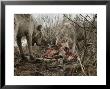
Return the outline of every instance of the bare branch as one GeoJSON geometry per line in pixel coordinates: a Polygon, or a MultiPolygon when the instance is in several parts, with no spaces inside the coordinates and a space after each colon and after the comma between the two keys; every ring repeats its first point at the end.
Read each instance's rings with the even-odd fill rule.
{"type": "Polygon", "coordinates": [[[87,22],[88,20],[88,24],[89,23],[95,28],[96,28],[93,23],[90,22],[87,18],[80,14],[80,16],[82,16],[87,22]]]}

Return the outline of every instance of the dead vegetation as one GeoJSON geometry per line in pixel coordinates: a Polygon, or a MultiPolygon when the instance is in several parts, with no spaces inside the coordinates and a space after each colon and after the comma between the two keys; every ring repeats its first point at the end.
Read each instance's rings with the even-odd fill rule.
{"type": "Polygon", "coordinates": [[[40,38],[40,41],[38,40],[40,42],[41,46],[34,45],[32,48],[33,53],[35,60],[33,61],[29,61],[29,53],[27,49],[27,45],[26,43],[24,47],[23,45],[23,50],[27,59],[23,60],[22,61],[19,52],[19,50],[17,46],[15,46],[14,51],[14,75],[17,76],[96,76],[97,74],[97,15],[95,14],[50,14],[44,15],[36,15],[36,16],[35,20],[37,25],[39,23],[43,25],[42,34],[42,38],[40,38]]]}

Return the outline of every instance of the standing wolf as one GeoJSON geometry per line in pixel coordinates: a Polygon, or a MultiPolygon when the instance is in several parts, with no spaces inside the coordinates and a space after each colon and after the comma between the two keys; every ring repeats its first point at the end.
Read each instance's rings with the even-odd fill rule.
{"type": "Polygon", "coordinates": [[[41,31],[42,25],[40,25],[37,27],[35,27],[35,23],[34,23],[32,15],[28,14],[15,14],[14,17],[14,32],[15,30],[14,34],[15,32],[14,37],[17,42],[17,44],[19,48],[21,57],[23,58],[21,59],[25,59],[24,52],[23,52],[21,40],[23,36],[24,37],[25,36],[27,41],[29,52],[30,59],[35,59],[33,58],[32,49],[32,42],[33,44],[36,43],[35,40],[32,39],[40,39],[36,37],[38,37],[38,35],[41,35],[41,31]],[[33,36],[35,37],[32,37],[33,36]]]}

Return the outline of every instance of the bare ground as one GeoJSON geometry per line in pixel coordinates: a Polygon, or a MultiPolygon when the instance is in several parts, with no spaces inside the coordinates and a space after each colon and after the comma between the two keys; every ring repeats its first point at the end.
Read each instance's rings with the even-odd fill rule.
{"type": "MultiPolygon", "coordinates": [[[[33,50],[35,58],[34,61],[29,61],[29,57],[28,52],[26,48],[27,47],[24,47],[25,55],[28,58],[26,59],[21,60],[21,58],[19,54],[17,46],[15,49],[14,56],[15,54],[14,61],[14,75],[17,76],[85,76],[81,68],[80,64],[78,60],[73,60],[69,61],[65,59],[62,58],[58,59],[44,59],[40,57],[42,54],[43,49],[37,49],[39,48],[35,46],[34,48],[33,46],[33,50]]],[[[92,66],[86,64],[84,68],[84,70],[87,76],[93,75],[92,76],[96,75],[96,68],[95,68],[92,66]]]]}

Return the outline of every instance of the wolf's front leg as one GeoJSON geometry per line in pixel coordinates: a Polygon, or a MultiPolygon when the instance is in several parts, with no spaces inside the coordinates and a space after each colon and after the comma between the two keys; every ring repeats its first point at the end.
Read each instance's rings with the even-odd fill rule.
{"type": "Polygon", "coordinates": [[[29,52],[30,58],[30,60],[34,60],[33,54],[32,51],[32,38],[30,34],[27,34],[26,37],[28,45],[29,52]]]}

